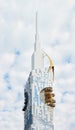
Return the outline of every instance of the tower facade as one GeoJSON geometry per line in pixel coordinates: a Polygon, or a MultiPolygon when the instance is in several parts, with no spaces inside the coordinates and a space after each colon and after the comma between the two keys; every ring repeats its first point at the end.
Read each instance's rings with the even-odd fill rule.
{"type": "Polygon", "coordinates": [[[32,56],[32,69],[30,73],[27,81],[25,86],[24,93],[24,109],[23,107],[24,115],[24,130],[54,130],[53,117],[53,112],[55,105],[55,100],[53,99],[54,95],[53,90],[54,72],[54,67],[53,63],[51,59],[46,53],[41,51],[40,45],[38,37],[37,24],[37,13],[36,15],[36,33],[35,37],[34,52],[32,56]],[[45,57],[46,55],[49,60],[49,64],[48,68],[44,68],[43,59],[44,61],[44,55],[45,57]]]}

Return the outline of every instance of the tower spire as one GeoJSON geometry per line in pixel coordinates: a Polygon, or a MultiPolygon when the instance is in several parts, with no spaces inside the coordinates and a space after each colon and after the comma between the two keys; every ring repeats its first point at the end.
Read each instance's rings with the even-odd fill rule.
{"type": "Polygon", "coordinates": [[[35,38],[34,51],[32,57],[32,70],[37,69],[41,69],[43,65],[43,62],[41,50],[39,39],[38,32],[38,13],[36,11],[36,25],[35,38]]]}
{"type": "Polygon", "coordinates": [[[37,31],[38,27],[38,12],[36,12],[36,37],[38,33],[38,29],[37,31]]]}
{"type": "Polygon", "coordinates": [[[38,12],[36,12],[36,29],[35,33],[36,31],[35,36],[35,40],[34,51],[40,50],[40,46],[38,33],[38,12]]]}

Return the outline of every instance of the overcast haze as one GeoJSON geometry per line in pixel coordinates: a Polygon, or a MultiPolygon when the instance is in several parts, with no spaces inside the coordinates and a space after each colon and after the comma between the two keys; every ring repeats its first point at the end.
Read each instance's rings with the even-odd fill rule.
{"type": "Polygon", "coordinates": [[[35,39],[35,20],[36,10],[38,10],[38,24],[39,40],[41,44],[41,48],[45,50],[52,58],[54,62],[55,68],[55,73],[54,90],[56,97],[56,107],[54,113],[55,130],[75,130],[75,47],[75,0],[34,0],[0,0],[0,129],[3,130],[23,130],[24,124],[24,119],[22,110],[24,102],[24,86],[27,79],[28,75],[31,70],[31,56],[33,52],[34,45],[35,39]]]}

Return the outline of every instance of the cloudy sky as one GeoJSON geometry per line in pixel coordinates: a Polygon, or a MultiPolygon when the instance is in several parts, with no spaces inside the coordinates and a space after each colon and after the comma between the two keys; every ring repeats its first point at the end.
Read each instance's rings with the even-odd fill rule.
{"type": "Polygon", "coordinates": [[[35,14],[37,9],[38,11],[39,21],[38,23],[39,37],[41,45],[41,49],[42,47],[52,58],[54,62],[55,66],[55,76],[54,89],[56,96],[56,102],[57,102],[54,114],[55,130],[75,130],[75,79],[74,81],[75,73],[75,59],[74,61],[75,55],[75,47],[74,49],[75,43],[75,0],[20,0],[0,0],[0,129],[3,130],[23,130],[24,124],[23,114],[22,110],[23,104],[23,98],[24,98],[23,94],[24,86],[31,68],[31,57],[35,40],[35,14]]]}

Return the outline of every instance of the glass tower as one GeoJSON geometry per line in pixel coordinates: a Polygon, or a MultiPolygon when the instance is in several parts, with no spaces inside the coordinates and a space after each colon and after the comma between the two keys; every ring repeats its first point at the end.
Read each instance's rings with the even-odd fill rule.
{"type": "Polygon", "coordinates": [[[53,99],[54,95],[53,90],[54,71],[54,66],[52,61],[49,56],[45,53],[42,53],[41,51],[40,44],[38,39],[37,24],[37,13],[36,16],[36,32],[35,39],[34,52],[32,56],[32,69],[30,73],[27,81],[25,86],[24,93],[24,109],[23,107],[24,115],[24,130],[54,130],[53,117],[53,112],[55,105],[55,100],[53,99]],[[44,68],[43,59],[44,61],[44,56],[47,56],[50,62],[50,66],[49,64],[48,68],[44,68]]]}

